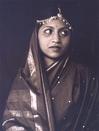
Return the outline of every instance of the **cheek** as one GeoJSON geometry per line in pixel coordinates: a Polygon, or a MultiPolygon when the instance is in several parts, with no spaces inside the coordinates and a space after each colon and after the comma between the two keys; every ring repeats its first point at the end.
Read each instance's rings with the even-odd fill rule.
{"type": "Polygon", "coordinates": [[[69,36],[67,37],[66,38],[62,40],[62,42],[64,46],[64,47],[70,44],[70,37],[69,36]]]}
{"type": "Polygon", "coordinates": [[[40,36],[38,36],[39,45],[41,48],[44,44],[44,39],[41,34],[40,36]]]}
{"type": "Polygon", "coordinates": [[[47,49],[48,43],[47,45],[48,41],[43,37],[40,37],[39,42],[39,46],[41,50],[42,51],[48,50],[47,49]]]}
{"type": "Polygon", "coordinates": [[[40,39],[38,36],[39,44],[40,47],[45,47],[46,46],[47,48],[48,43],[49,45],[50,39],[42,36],[40,36],[40,39]]]}

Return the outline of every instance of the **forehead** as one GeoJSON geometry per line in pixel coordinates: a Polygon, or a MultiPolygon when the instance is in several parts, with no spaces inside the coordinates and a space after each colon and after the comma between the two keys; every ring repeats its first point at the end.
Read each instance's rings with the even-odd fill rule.
{"type": "Polygon", "coordinates": [[[44,24],[40,27],[40,30],[48,27],[55,28],[59,29],[64,28],[66,27],[65,23],[61,21],[56,19],[57,20],[51,20],[51,21],[44,24]]]}

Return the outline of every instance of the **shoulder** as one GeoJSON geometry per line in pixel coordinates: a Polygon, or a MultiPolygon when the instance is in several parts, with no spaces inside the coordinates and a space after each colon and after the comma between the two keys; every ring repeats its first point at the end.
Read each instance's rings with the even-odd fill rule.
{"type": "Polygon", "coordinates": [[[88,66],[74,61],[72,60],[70,60],[70,62],[71,68],[72,68],[78,73],[80,73],[87,74],[89,71],[90,70],[88,66]]]}
{"type": "Polygon", "coordinates": [[[13,80],[12,84],[11,85],[10,92],[11,94],[14,90],[14,92],[18,92],[21,91],[19,92],[23,91],[23,92],[27,90],[28,90],[28,85],[26,81],[22,75],[21,70],[22,69],[19,69],[14,79],[13,80]]]}
{"type": "Polygon", "coordinates": [[[30,93],[28,86],[28,85],[24,79],[21,75],[21,71],[20,73],[19,71],[12,83],[9,93],[8,98],[8,102],[9,102],[13,101],[11,102],[17,101],[21,101],[19,100],[24,101],[25,99],[23,98],[29,98],[30,96],[29,91],[30,93]]]}
{"type": "Polygon", "coordinates": [[[84,64],[79,63],[71,60],[71,62],[70,62],[72,66],[72,69],[73,67],[75,71],[83,77],[88,77],[88,79],[92,79],[97,78],[97,75],[96,71],[92,68],[84,64]]]}

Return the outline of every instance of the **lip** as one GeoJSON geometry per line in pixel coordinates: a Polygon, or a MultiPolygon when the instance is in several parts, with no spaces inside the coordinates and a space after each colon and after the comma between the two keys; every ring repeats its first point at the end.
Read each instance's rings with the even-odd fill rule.
{"type": "Polygon", "coordinates": [[[62,48],[62,47],[58,45],[54,45],[49,47],[50,48],[58,48],[58,49],[62,48]]]}
{"type": "Polygon", "coordinates": [[[48,48],[55,52],[59,52],[61,49],[61,47],[59,46],[51,46],[48,48]]]}

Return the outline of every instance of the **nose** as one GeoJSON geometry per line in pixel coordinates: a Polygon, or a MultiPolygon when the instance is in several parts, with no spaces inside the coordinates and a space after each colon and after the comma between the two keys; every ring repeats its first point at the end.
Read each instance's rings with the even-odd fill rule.
{"type": "Polygon", "coordinates": [[[56,31],[53,35],[53,37],[52,42],[55,43],[60,43],[60,38],[58,33],[56,31]]]}

